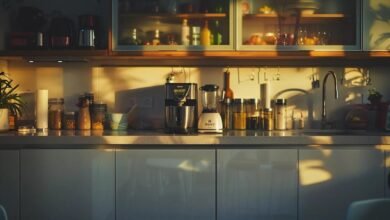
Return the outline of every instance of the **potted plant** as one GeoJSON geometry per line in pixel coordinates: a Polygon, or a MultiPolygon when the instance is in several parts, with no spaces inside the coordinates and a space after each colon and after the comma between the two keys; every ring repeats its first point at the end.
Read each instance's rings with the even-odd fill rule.
{"type": "Polygon", "coordinates": [[[21,99],[20,95],[15,92],[19,85],[13,85],[13,80],[8,77],[4,72],[1,72],[0,75],[0,131],[8,131],[9,129],[9,115],[15,115],[13,116],[21,115],[21,111],[23,107],[23,103],[21,99]]]}
{"type": "Polygon", "coordinates": [[[377,105],[381,102],[382,96],[383,95],[374,88],[370,88],[369,90],[368,88],[368,99],[372,105],[377,105]]]}

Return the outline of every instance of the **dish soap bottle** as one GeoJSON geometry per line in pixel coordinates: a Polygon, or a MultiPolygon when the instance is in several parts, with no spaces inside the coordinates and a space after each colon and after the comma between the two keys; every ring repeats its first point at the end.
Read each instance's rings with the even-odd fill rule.
{"type": "Polygon", "coordinates": [[[211,32],[208,26],[208,21],[206,20],[203,27],[201,31],[201,38],[200,36],[201,45],[206,46],[212,45],[211,44],[211,32]]]}

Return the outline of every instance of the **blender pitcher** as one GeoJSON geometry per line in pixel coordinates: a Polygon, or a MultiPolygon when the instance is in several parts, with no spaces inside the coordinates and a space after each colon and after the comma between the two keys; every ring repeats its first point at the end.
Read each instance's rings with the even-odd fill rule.
{"type": "Polygon", "coordinates": [[[217,110],[218,94],[218,85],[209,84],[205,85],[200,88],[202,98],[201,98],[203,109],[198,122],[198,132],[201,133],[222,133],[223,127],[222,119],[220,115],[217,110]]]}

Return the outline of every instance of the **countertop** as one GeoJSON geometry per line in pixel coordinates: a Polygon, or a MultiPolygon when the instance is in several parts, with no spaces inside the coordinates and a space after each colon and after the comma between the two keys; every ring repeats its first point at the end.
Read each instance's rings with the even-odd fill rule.
{"type": "Polygon", "coordinates": [[[390,132],[358,131],[330,130],[299,130],[277,131],[263,132],[265,131],[228,131],[221,134],[168,134],[163,131],[92,131],[53,131],[30,134],[22,134],[15,132],[0,133],[0,148],[12,148],[19,147],[24,148],[33,147],[54,148],[66,145],[77,148],[83,145],[90,146],[125,145],[129,147],[144,147],[146,146],[165,147],[170,144],[173,147],[181,147],[196,146],[202,148],[234,147],[239,146],[255,147],[278,146],[313,146],[317,145],[326,146],[332,146],[341,145],[345,146],[382,145],[390,145],[390,132]]]}

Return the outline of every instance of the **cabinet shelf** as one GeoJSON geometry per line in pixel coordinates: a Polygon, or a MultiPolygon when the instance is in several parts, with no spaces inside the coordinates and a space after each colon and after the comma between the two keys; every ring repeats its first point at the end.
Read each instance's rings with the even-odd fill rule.
{"type": "MultiPolygon", "coordinates": [[[[301,23],[323,23],[335,21],[343,21],[348,17],[343,14],[306,14],[301,16],[301,23]]],[[[277,14],[250,14],[242,16],[244,20],[248,20],[259,19],[266,22],[275,22],[279,20],[277,14]]],[[[295,24],[296,20],[296,16],[290,16],[285,18],[280,18],[282,19],[284,24],[295,24]]]]}
{"type": "Polygon", "coordinates": [[[190,13],[170,14],[161,14],[163,13],[153,14],[136,13],[134,14],[122,14],[119,16],[123,17],[134,18],[141,17],[153,19],[173,19],[177,18],[184,19],[218,19],[225,18],[227,17],[226,13],[190,13]]]}
{"type": "Polygon", "coordinates": [[[108,55],[108,51],[103,49],[84,49],[86,50],[78,49],[66,49],[62,50],[10,50],[0,51],[0,58],[7,59],[24,58],[47,57],[51,57],[55,58],[62,57],[80,57],[84,58],[91,57],[103,57],[108,55]]]}

